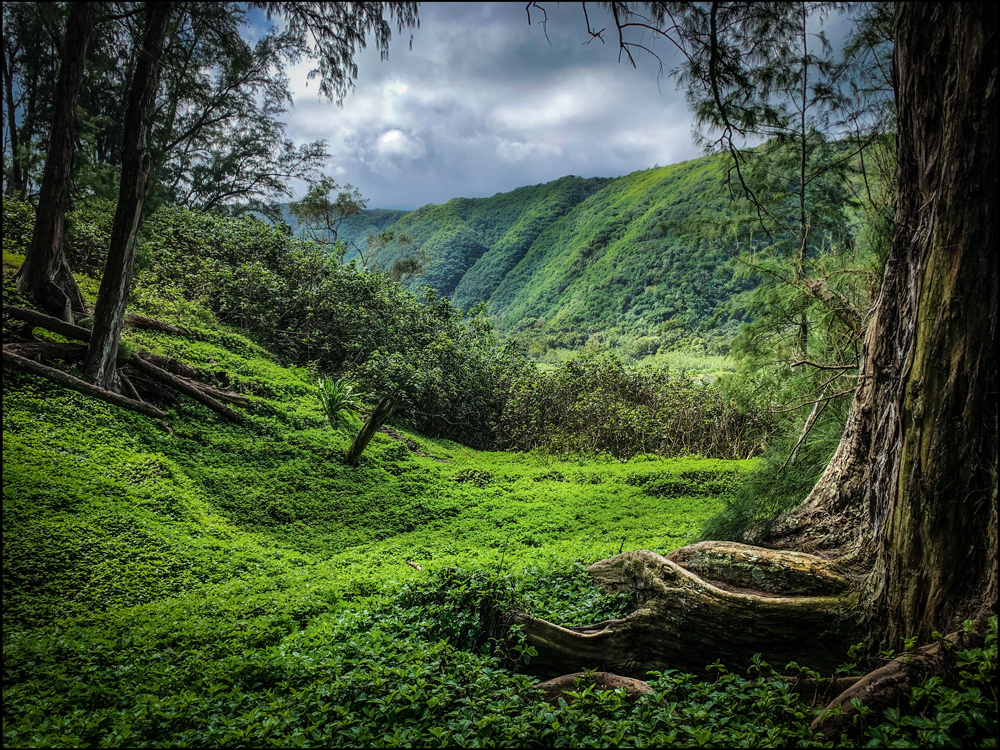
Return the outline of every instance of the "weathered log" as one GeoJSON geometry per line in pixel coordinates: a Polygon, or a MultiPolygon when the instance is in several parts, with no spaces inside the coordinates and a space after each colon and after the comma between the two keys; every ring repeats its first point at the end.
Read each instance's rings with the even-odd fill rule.
{"type": "Polygon", "coordinates": [[[226,406],[207,392],[206,388],[198,385],[191,381],[173,374],[141,358],[134,357],[128,361],[132,367],[146,375],[165,383],[196,400],[231,421],[240,424],[245,422],[244,417],[226,406]]]}
{"type": "Polygon", "coordinates": [[[134,328],[160,331],[168,334],[186,336],[191,333],[185,328],[168,323],[155,318],[134,313],[127,313],[125,316],[125,323],[134,328]]]}
{"type": "Polygon", "coordinates": [[[69,323],[52,316],[29,309],[10,305],[3,305],[3,312],[13,318],[73,339],[89,342],[91,337],[91,332],[86,328],[69,323]]]}
{"type": "MultiPolygon", "coordinates": [[[[634,593],[639,608],[626,617],[582,627],[567,628],[517,612],[512,620],[526,633],[527,641],[538,653],[528,666],[539,675],[552,676],[593,669],[641,679],[650,670],[679,669],[698,672],[717,660],[738,669],[750,665],[756,653],[778,670],[793,661],[809,668],[832,672],[845,658],[853,636],[852,612],[854,599],[850,593],[837,596],[793,596],[725,591],[667,558],[645,550],[627,552],[591,565],[589,570],[596,583],[606,589],[634,593]]],[[[767,558],[769,550],[759,550],[760,558],[767,558]]]]}
{"type": "Polygon", "coordinates": [[[143,351],[144,352],[137,352],[132,356],[137,357],[149,362],[158,367],[179,376],[196,380],[203,380],[208,376],[201,370],[193,366],[168,357],[143,351]]]}
{"type": "Polygon", "coordinates": [[[98,387],[58,370],[27,359],[4,348],[3,353],[3,360],[4,364],[44,377],[71,389],[124,408],[158,418],[167,417],[165,412],[144,402],[134,400],[98,387]]]}
{"type": "Polygon", "coordinates": [[[177,376],[182,380],[188,381],[191,386],[200,390],[218,401],[245,407],[250,405],[246,397],[241,394],[209,386],[199,381],[208,377],[208,373],[192,366],[174,359],[146,352],[138,352],[128,361],[132,365],[134,359],[138,358],[177,376]]]}

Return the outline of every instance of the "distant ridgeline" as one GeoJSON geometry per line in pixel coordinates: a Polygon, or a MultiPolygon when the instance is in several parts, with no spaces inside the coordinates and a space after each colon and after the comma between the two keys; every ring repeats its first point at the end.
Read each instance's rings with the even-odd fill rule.
{"type": "Polygon", "coordinates": [[[373,258],[373,266],[389,269],[394,261],[419,247],[431,261],[428,271],[405,282],[411,289],[427,284],[465,310],[484,302],[493,320],[504,331],[544,334],[552,346],[579,347],[593,334],[613,330],[631,337],[705,330],[721,302],[748,286],[746,281],[734,282],[726,264],[731,259],[727,241],[713,238],[712,228],[723,222],[729,201],[724,185],[726,157],[709,156],[677,164],[640,171],[618,178],[582,178],[573,176],[480,199],[455,198],[440,205],[430,203],[412,212],[371,209],[342,222],[340,237],[364,247],[365,236],[389,227],[410,234],[415,243],[407,248],[390,243],[373,258]]]}

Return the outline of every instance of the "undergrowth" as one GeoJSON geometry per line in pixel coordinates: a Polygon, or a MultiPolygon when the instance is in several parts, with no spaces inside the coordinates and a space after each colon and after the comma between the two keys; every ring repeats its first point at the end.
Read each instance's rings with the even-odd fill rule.
{"type": "MultiPolygon", "coordinates": [[[[718,667],[707,677],[668,672],[652,676],[653,697],[632,703],[621,693],[583,688],[555,706],[540,701],[532,689],[531,652],[503,615],[512,608],[570,626],[623,616],[634,602],[593,589],[585,566],[629,547],[664,553],[689,542],[713,514],[736,501],[738,486],[755,462],[637,455],[626,461],[602,455],[566,459],[543,453],[488,453],[435,437],[377,435],[355,469],[341,460],[356,428],[326,420],[312,369],[281,366],[275,355],[190,301],[169,302],[194,335],[182,338],[149,331],[128,331],[127,345],[189,361],[248,398],[245,426],[235,426],[187,398],[169,407],[166,431],[154,421],[18,372],[5,373],[3,388],[4,743],[5,747],[154,746],[777,746],[821,744],[808,727],[814,714],[761,664],[745,676],[718,667]]],[[[996,746],[996,623],[984,649],[959,655],[953,681],[929,684],[898,712],[871,718],[860,743],[996,746]]]]}

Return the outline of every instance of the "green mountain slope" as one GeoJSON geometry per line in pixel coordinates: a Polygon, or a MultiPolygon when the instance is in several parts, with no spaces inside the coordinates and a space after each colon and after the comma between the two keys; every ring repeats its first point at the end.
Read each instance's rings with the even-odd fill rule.
{"type": "MultiPolygon", "coordinates": [[[[410,235],[432,262],[426,273],[407,282],[413,287],[427,284],[466,310],[484,301],[496,324],[509,331],[528,329],[554,335],[566,345],[580,345],[593,333],[612,329],[638,337],[667,328],[691,330],[704,326],[723,301],[740,289],[721,268],[729,259],[723,245],[705,239],[704,227],[716,222],[726,209],[728,199],[723,189],[724,160],[710,156],[665,167],[645,170],[614,179],[569,177],[481,199],[456,198],[441,205],[429,204],[399,218],[391,226],[410,235]]],[[[412,250],[392,243],[374,257],[374,265],[386,268],[412,250]]],[[[371,222],[365,214],[344,221],[342,232],[353,233],[371,222]]]]}
{"type": "MultiPolygon", "coordinates": [[[[432,264],[426,273],[412,282],[417,285],[430,285],[440,293],[452,297],[459,306],[467,308],[489,299],[495,289],[515,267],[541,233],[583,201],[610,183],[610,179],[566,177],[546,184],[525,187],[483,199],[456,198],[440,205],[428,204],[401,218],[393,227],[409,234],[431,260],[432,264]]],[[[391,244],[376,256],[375,264],[388,268],[397,259],[411,251],[391,244]]]]}

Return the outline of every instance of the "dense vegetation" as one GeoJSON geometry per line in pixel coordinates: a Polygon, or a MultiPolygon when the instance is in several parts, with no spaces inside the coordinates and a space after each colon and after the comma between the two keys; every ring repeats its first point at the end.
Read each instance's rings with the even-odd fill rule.
{"type": "MultiPolygon", "coordinates": [[[[808,4],[686,6],[666,29],[665,7],[615,6],[614,23],[670,37],[688,62],[679,73],[700,126],[722,130],[714,145],[726,151],[737,132],[763,143],[727,162],[716,156],[612,179],[570,177],[482,200],[458,199],[412,212],[366,210],[361,195],[324,177],[290,211],[313,232],[344,230],[337,243],[297,238],[270,201],[289,194],[288,177],[314,177],[326,146],[284,141],[285,64],[312,57],[321,93],[336,101],[353,85],[353,56],[370,33],[384,55],[391,33],[416,26],[416,4],[267,4],[286,21],[250,45],[239,36],[248,9],[234,4],[5,4],[4,339],[4,744],[12,746],[495,746],[997,746],[996,467],[969,466],[962,449],[996,455],[995,420],[989,425],[996,304],[977,310],[967,299],[996,300],[995,231],[982,215],[991,202],[959,149],[928,161],[911,143],[934,143],[949,126],[913,124],[931,101],[946,122],[993,123],[995,70],[981,58],[996,21],[978,8],[863,5],[841,61],[810,39],[808,4]],[[535,681],[580,667],[587,640],[586,663],[644,677],[643,694],[598,689],[591,671],[554,696],[535,681]],[[837,577],[845,590],[818,603],[769,585],[801,563],[837,577]],[[826,649],[825,675],[754,652],[792,631],[802,664],[826,649]],[[950,170],[973,208],[964,214],[907,172],[931,183],[950,170]],[[952,88],[982,94],[983,107],[939,92],[940,67],[969,73],[952,88]],[[611,585],[630,594],[601,592],[588,581],[586,563],[613,556],[611,585]],[[776,516],[806,496],[807,523],[769,535],[776,516]],[[924,41],[925,18],[939,19],[956,48],[924,41]],[[736,361],[702,360],[696,378],[677,363],[730,350],[736,361]],[[899,83],[881,79],[896,34],[899,83]],[[669,552],[700,537],[770,544],[751,549],[718,541],[669,552]],[[801,624],[816,605],[834,637],[801,624]],[[931,383],[949,346],[956,377],[931,383]],[[902,107],[899,172],[893,161],[896,101],[902,107]],[[968,314],[957,333],[944,318],[959,300],[968,314]],[[919,482],[901,482],[924,447],[919,482]],[[830,139],[848,121],[856,131],[851,144],[830,139]],[[784,547],[832,554],[785,560],[784,547]],[[941,241],[936,224],[970,242],[941,241]],[[769,48],[767,65],[746,51],[769,48]],[[821,726],[811,721],[834,694],[821,726]],[[503,345],[486,314],[511,338],[503,345]]],[[[630,59],[636,42],[623,32],[620,51],[630,59]]],[[[990,163],[989,139],[971,149],[990,163]]]]}
{"type": "MultiPolygon", "coordinates": [[[[650,680],[656,697],[638,702],[581,685],[580,698],[550,706],[531,692],[530,652],[498,628],[498,612],[514,607],[571,625],[622,615],[631,603],[591,588],[583,565],[629,546],[665,552],[689,541],[731,499],[752,463],[698,458],[557,458],[547,453],[480,453],[454,442],[410,434],[377,436],[356,470],[341,458],[359,422],[349,419],[331,428],[318,397],[315,360],[334,350],[277,335],[265,295],[290,293],[294,257],[314,272],[310,250],[255,219],[223,219],[171,209],[151,218],[135,300],[139,309],[187,326],[189,337],[129,329],[123,346],[174,356],[215,373],[250,400],[245,427],[225,422],[192,401],[175,403],[166,432],[153,421],[20,373],[7,373],[4,388],[4,733],[8,746],[405,744],[520,745],[524,742],[664,746],[820,744],[807,727],[814,712],[763,664],[745,676],[716,667],[709,678],[667,672],[650,680]],[[258,291],[237,307],[234,286],[258,291]]],[[[997,647],[992,639],[984,652],[956,654],[956,679],[915,692],[913,705],[864,730],[864,736],[900,743],[982,741],[996,726],[990,705],[997,647]]],[[[701,393],[690,381],[628,373],[615,360],[588,356],[530,384],[530,369],[518,375],[512,401],[529,418],[545,399],[568,402],[565,414],[580,417],[573,391],[620,388],[646,382],[650,398],[701,393]]],[[[344,294],[353,286],[355,336],[341,340],[366,353],[361,322],[378,315],[384,294],[417,325],[486,336],[439,300],[421,300],[347,266],[326,280],[344,294]]],[[[5,200],[5,299],[18,302],[11,278],[31,215],[23,204],[5,200]]],[[[102,213],[83,209],[74,218],[69,245],[76,261],[101,250],[102,213]]],[[[555,450],[613,450],[601,444],[558,444],[574,432],[552,425],[555,450]]],[[[704,419],[694,418],[680,433],[696,435],[704,419]]],[[[501,352],[482,337],[482,356],[501,352]]],[[[81,276],[81,288],[92,295],[96,282],[81,276]]],[[[404,363],[410,350],[402,347],[391,354],[404,363]]]]}
{"type": "MultiPolygon", "coordinates": [[[[545,441],[562,452],[611,452],[619,458],[650,452],[676,456],[694,452],[725,458],[753,456],[772,426],[761,412],[761,403],[728,399],[699,381],[664,369],[624,371],[617,361],[591,357],[563,365],[559,371],[543,378],[513,345],[501,346],[482,310],[467,316],[429,289],[409,293],[381,273],[364,273],[353,264],[344,265],[313,245],[252,217],[232,218],[166,206],[149,217],[140,246],[140,270],[132,296],[135,309],[186,326],[204,325],[207,310],[218,323],[238,327],[284,362],[352,381],[372,404],[399,386],[405,395],[395,415],[425,435],[445,437],[481,448],[512,447],[525,450],[545,441]],[[678,444],[669,425],[680,418],[690,427],[716,419],[734,440],[728,443],[719,432],[696,439],[691,431],[678,444]],[[617,396],[601,405],[629,417],[613,439],[596,435],[608,429],[609,412],[593,410],[593,398],[613,391],[617,396]],[[588,388],[564,385],[584,375],[588,388]]],[[[72,266],[94,272],[103,266],[111,209],[101,202],[74,212],[65,250],[72,266]]],[[[22,252],[31,233],[32,211],[27,203],[4,199],[7,252],[22,252]]]]}

